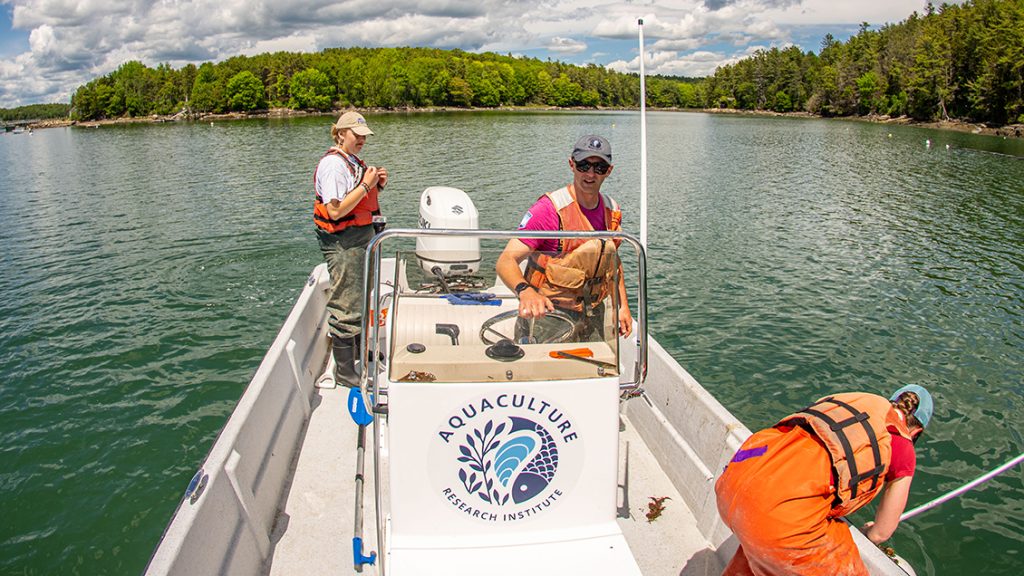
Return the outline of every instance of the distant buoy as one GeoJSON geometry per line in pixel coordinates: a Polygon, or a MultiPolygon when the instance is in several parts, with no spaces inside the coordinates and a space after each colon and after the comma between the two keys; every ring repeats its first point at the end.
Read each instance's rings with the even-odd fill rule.
{"type": "Polygon", "coordinates": [[[888,135],[888,138],[892,138],[893,136],[890,132],[888,135]]]}
{"type": "Polygon", "coordinates": [[[214,122],[211,121],[210,124],[211,127],[214,126],[214,122]]]}
{"type": "Polygon", "coordinates": [[[926,139],[925,142],[926,147],[929,148],[931,147],[931,143],[932,144],[930,139],[926,139]]]}
{"type": "Polygon", "coordinates": [[[945,145],[946,150],[950,150],[951,146],[948,144],[945,145]]]}

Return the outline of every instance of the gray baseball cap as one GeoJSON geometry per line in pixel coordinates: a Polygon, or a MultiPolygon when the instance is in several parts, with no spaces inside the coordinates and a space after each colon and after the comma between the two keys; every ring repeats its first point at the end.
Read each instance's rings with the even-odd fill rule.
{"type": "Polygon", "coordinates": [[[592,157],[600,157],[608,163],[612,164],[612,156],[610,143],[603,137],[596,135],[587,135],[580,138],[576,143],[572,153],[572,157],[574,161],[580,161],[592,157]]]}

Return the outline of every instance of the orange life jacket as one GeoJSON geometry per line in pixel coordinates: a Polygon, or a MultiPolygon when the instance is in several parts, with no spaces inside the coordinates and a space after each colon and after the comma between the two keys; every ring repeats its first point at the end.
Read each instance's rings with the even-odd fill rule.
{"type": "Polygon", "coordinates": [[[887,398],[869,393],[842,393],[823,398],[807,408],[781,420],[777,425],[805,423],[823,443],[831,456],[836,485],[831,517],[846,516],[871,501],[882,487],[891,459],[891,437],[887,427],[892,426],[900,435],[910,439],[910,430],[887,398]]]}
{"type": "MultiPolygon", "coordinates": [[[[364,226],[372,224],[373,217],[380,214],[378,199],[379,190],[377,186],[371,187],[369,191],[353,208],[348,214],[336,219],[331,218],[325,204],[316,189],[316,172],[314,169],[314,222],[320,228],[330,233],[338,233],[349,227],[356,226],[364,226]]],[[[358,179],[359,175],[343,153],[336,148],[330,148],[323,157],[334,154],[342,157],[346,166],[354,178],[358,179]]],[[[364,162],[352,154],[348,157],[355,160],[364,171],[366,167],[364,162]]]]}
{"type": "MultiPolygon", "coordinates": [[[[594,308],[615,288],[619,264],[617,250],[621,240],[586,239],[575,238],[571,239],[559,239],[559,252],[555,256],[539,253],[532,254],[527,262],[525,278],[538,292],[546,296],[559,308],[580,311],[594,308]]],[[[570,231],[594,231],[593,227],[580,208],[572,185],[547,194],[559,216],[559,229],[570,231]]],[[[622,214],[617,202],[603,193],[605,230],[616,231],[621,229],[622,214]]]]}

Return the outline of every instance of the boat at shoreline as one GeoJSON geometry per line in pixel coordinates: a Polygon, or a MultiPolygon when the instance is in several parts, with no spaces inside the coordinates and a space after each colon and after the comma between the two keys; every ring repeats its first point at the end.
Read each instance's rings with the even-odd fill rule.
{"type": "MultiPolygon", "coordinates": [[[[368,251],[361,388],[333,387],[327,305],[329,277],[325,264],[316,267],[230,418],[183,497],[147,567],[147,575],[344,573],[409,574],[616,574],[668,575],[721,573],[737,544],[717,514],[714,480],[750,432],[647,333],[646,258],[641,242],[625,232],[557,232],[537,234],[617,243],[635,253],[625,275],[636,296],[637,314],[633,336],[536,342],[511,338],[518,300],[494,275],[493,258],[474,256],[480,242],[508,241],[521,233],[429,226],[421,230],[386,230],[374,238],[368,251]],[[414,241],[417,248],[383,257],[384,245],[414,241]],[[372,506],[364,506],[363,491],[372,492],[372,506]]],[[[871,575],[904,576],[905,572],[854,528],[852,532],[871,575]]],[[[614,301],[605,316],[606,334],[614,334],[614,301]]]]}

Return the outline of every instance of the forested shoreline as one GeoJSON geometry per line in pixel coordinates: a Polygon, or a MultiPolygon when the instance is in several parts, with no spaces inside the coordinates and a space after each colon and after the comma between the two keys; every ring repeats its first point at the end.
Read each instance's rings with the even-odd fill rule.
{"type": "MultiPolygon", "coordinates": [[[[623,107],[639,102],[638,76],[619,73],[593,64],[584,66],[490,53],[474,54],[458,50],[407,48],[335,48],[316,53],[279,53],[234,57],[216,64],[188,65],[176,71],[166,64],[152,69],[136,61],[128,62],[110,74],[79,87],[72,98],[72,117],[81,120],[178,114],[195,115],[237,112],[247,113],[272,108],[319,111],[348,108],[388,109],[448,107],[453,108],[493,108],[511,106],[581,107],[623,107]]],[[[696,101],[697,80],[654,76],[648,79],[648,100],[665,107],[684,107],[696,101]]]]}
{"type": "MultiPolygon", "coordinates": [[[[539,107],[556,108],[632,108],[639,102],[639,77],[592,64],[584,66],[505,55],[426,48],[356,48],[330,48],[317,53],[277,53],[233,57],[218,63],[189,64],[177,70],[164,63],[152,69],[137,61],[127,62],[113,72],[79,87],[71,98],[69,119],[78,121],[153,117],[199,118],[209,114],[256,113],[270,109],[322,112],[347,108],[398,109],[539,107]]],[[[997,126],[1024,122],[1024,0],[968,0],[963,5],[927,5],[924,14],[913,13],[904,21],[872,30],[867,22],[845,43],[826,35],[817,54],[794,47],[763,49],[702,79],[656,76],[647,78],[647,106],[669,109],[753,110],[833,116],[901,117],[920,122],[955,120],[997,126]]]]}
{"type": "Polygon", "coordinates": [[[771,110],[779,112],[802,111],[823,116],[905,116],[920,121],[962,120],[997,125],[1024,123],[1024,0],[968,0],[961,5],[946,4],[936,7],[929,3],[923,16],[915,12],[902,22],[873,30],[864,22],[858,34],[842,43],[827,35],[818,54],[802,52],[796,48],[762,50],[737,63],[720,68],[700,85],[708,107],[771,110]]]}
{"type": "Polygon", "coordinates": [[[0,122],[15,122],[33,120],[59,118],[65,118],[70,114],[71,106],[65,103],[51,103],[49,104],[34,104],[8,109],[4,108],[0,108],[0,122]]]}

